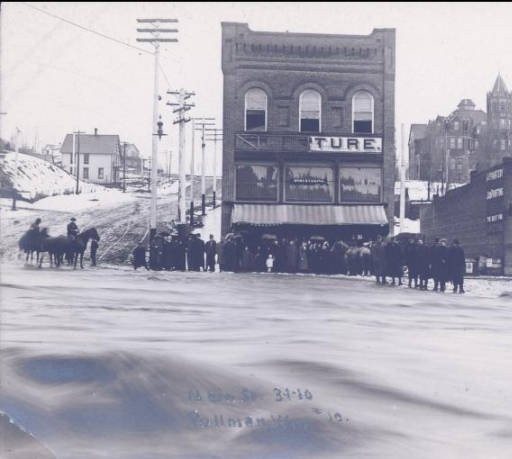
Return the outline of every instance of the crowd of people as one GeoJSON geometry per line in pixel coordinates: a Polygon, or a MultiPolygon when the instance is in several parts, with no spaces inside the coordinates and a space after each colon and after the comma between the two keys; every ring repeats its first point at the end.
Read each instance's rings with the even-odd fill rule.
{"type": "Polygon", "coordinates": [[[456,239],[449,245],[445,239],[437,239],[431,244],[426,245],[421,238],[413,238],[404,243],[395,238],[377,236],[376,240],[368,242],[354,241],[347,243],[343,241],[329,241],[319,236],[301,240],[297,239],[278,238],[272,235],[265,235],[256,243],[248,244],[241,234],[229,234],[218,243],[211,234],[208,241],[204,243],[199,234],[191,234],[185,241],[176,234],[159,234],[154,237],[150,246],[149,263],[147,259],[145,245],[139,244],[133,252],[133,268],[143,267],[147,269],[166,270],[215,271],[217,264],[220,271],[239,272],[266,272],[332,274],[345,274],[355,276],[375,276],[377,284],[398,285],[402,285],[405,275],[409,287],[424,290],[428,289],[429,280],[433,279],[433,290],[444,292],[448,281],[452,283],[454,292],[464,293],[465,256],[464,251],[456,239]]]}

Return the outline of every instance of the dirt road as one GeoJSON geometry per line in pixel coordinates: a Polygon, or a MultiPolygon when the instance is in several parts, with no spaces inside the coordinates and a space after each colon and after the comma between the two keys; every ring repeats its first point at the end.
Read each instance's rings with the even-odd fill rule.
{"type": "MultiPolygon", "coordinates": [[[[19,211],[15,213],[2,210],[0,252],[6,260],[18,259],[21,255],[18,249],[18,240],[38,216],[43,220],[41,227],[48,227],[50,235],[54,236],[65,234],[67,224],[72,216],[76,218],[80,230],[95,226],[101,237],[98,253],[98,259],[103,262],[118,263],[126,262],[137,241],[143,237],[148,229],[150,205],[149,195],[134,193],[132,201],[106,207],[95,207],[78,211],[33,210],[19,202],[18,207],[19,211]]],[[[157,206],[158,214],[158,230],[164,229],[177,214],[177,198],[174,194],[159,197],[157,206]]]]}

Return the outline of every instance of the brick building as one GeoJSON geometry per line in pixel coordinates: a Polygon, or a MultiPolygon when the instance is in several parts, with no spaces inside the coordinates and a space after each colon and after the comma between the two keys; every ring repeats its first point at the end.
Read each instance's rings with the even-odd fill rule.
{"type": "Polygon", "coordinates": [[[409,178],[416,180],[435,181],[453,183],[468,183],[472,170],[483,170],[500,163],[503,158],[512,155],[512,94],[507,89],[502,77],[498,75],[492,89],[487,95],[487,112],[477,109],[471,99],[463,99],[454,111],[447,116],[439,116],[425,124],[411,124],[409,138],[409,178]]]}
{"type": "Polygon", "coordinates": [[[496,274],[512,274],[512,158],[504,158],[500,164],[481,172],[475,171],[471,173],[470,182],[463,186],[449,191],[442,197],[435,196],[431,205],[421,211],[421,231],[430,242],[435,238],[446,238],[450,241],[454,238],[458,238],[465,250],[467,258],[479,259],[481,268],[485,271],[496,274]]]}
{"type": "Polygon", "coordinates": [[[235,229],[250,231],[303,236],[314,234],[350,238],[356,235],[365,238],[389,231],[388,222],[393,222],[394,155],[395,29],[377,29],[365,36],[256,32],[243,23],[222,23],[222,66],[224,77],[224,113],[222,234],[235,229]]]}

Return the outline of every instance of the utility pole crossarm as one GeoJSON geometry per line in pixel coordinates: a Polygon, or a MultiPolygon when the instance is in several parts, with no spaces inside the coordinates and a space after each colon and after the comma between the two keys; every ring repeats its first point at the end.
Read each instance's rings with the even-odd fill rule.
{"type": "Polygon", "coordinates": [[[178,42],[178,39],[156,38],[137,38],[136,41],[139,42],[161,43],[164,42],[178,42]]]}
{"type": "Polygon", "coordinates": [[[165,32],[174,33],[178,32],[178,29],[160,28],[155,29],[153,28],[136,28],[137,32],[148,32],[152,33],[159,32],[165,32]]]}
{"type": "Polygon", "coordinates": [[[166,18],[146,19],[139,19],[138,17],[137,22],[142,23],[177,23],[179,22],[178,19],[172,18],[166,18]]]}

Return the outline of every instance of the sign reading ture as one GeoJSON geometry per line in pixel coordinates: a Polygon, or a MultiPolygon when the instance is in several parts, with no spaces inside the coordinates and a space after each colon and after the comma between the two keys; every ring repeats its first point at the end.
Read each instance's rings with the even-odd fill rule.
{"type": "Polygon", "coordinates": [[[340,136],[336,137],[310,136],[309,139],[309,150],[317,152],[333,152],[356,153],[382,153],[382,138],[378,137],[360,137],[340,136]]]}

